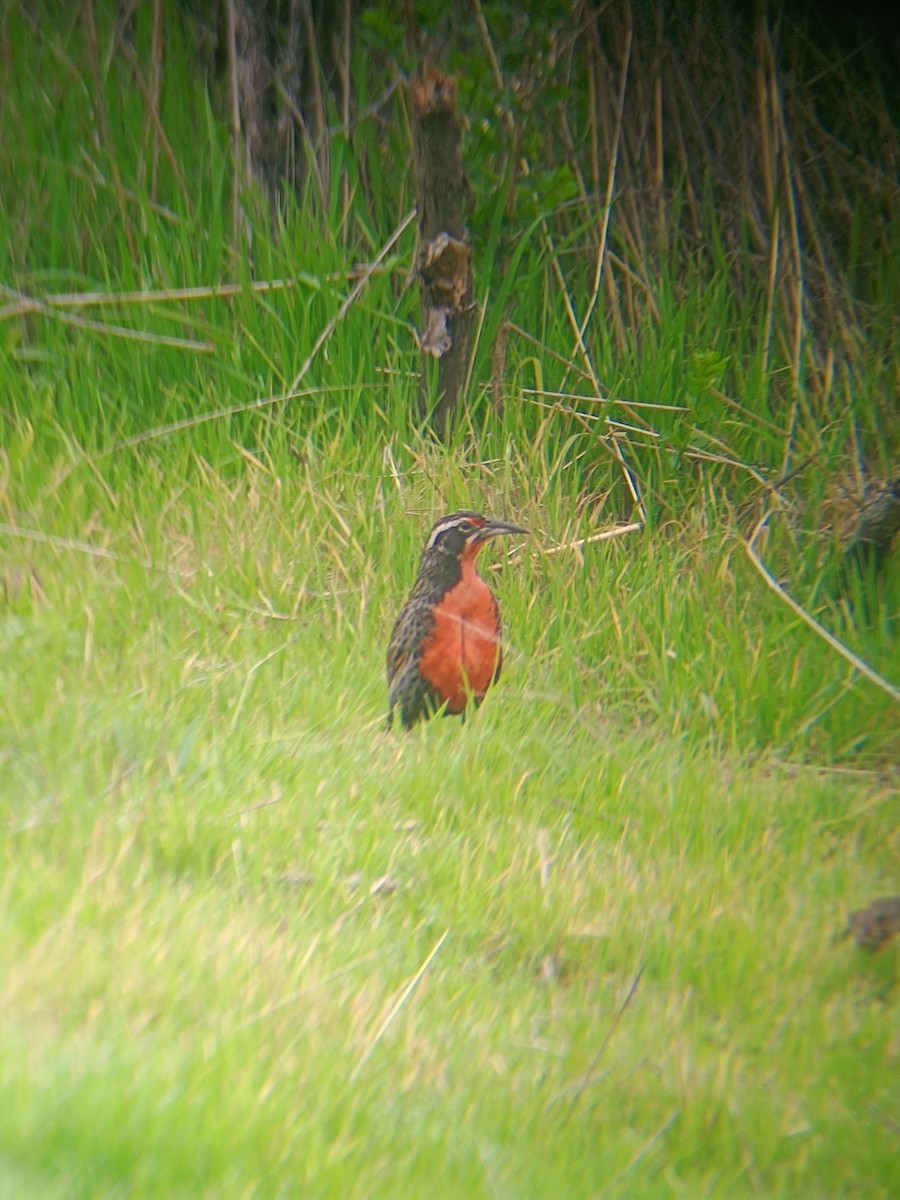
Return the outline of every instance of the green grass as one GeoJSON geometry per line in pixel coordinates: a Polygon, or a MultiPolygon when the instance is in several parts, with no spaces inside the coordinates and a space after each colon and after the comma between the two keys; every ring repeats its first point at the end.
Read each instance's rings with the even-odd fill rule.
{"type": "MultiPolygon", "coordinates": [[[[429,485],[416,471],[397,497],[368,465],[369,487],[346,495],[340,476],[315,488],[251,468],[234,488],[207,469],[189,488],[144,476],[114,502],[83,475],[81,505],[39,498],[29,524],[88,533],[127,558],[111,562],[49,545],[27,549],[43,595],[17,597],[2,620],[5,833],[2,1070],[4,1170],[22,1195],[115,1195],[292,1194],[423,1195],[439,1175],[447,1194],[592,1194],[607,1183],[624,1195],[828,1195],[836,1176],[850,1192],[889,1196],[897,1180],[894,1133],[877,1114],[895,1108],[896,957],[868,958],[835,938],[850,907],[896,885],[896,791],[875,766],[892,738],[889,705],[776,605],[728,545],[686,529],[676,543],[647,538],[575,557],[532,549],[508,562],[498,580],[510,642],[505,679],[473,719],[433,722],[404,737],[384,730],[383,641],[413,564],[429,485]],[[403,990],[440,941],[423,979],[394,1014],[403,990]],[[610,1035],[615,1015],[641,967],[636,994],[610,1035]],[[863,759],[843,746],[856,737],[871,747],[863,759]]],[[[526,482],[512,469],[482,492],[485,507],[526,517],[545,542],[553,492],[511,509],[500,497],[526,482]]],[[[427,471],[456,503],[465,475],[431,456],[427,471]]],[[[190,458],[171,453],[172,475],[190,477],[190,458]]]]}
{"type": "MultiPolygon", "coordinates": [[[[192,200],[166,175],[154,208],[138,154],[144,111],[118,105],[115,65],[105,84],[114,152],[134,202],[136,263],[122,237],[116,196],[76,175],[91,81],[32,102],[50,62],[81,63],[77,28],[22,41],[4,103],[2,177],[42,145],[18,189],[0,186],[2,278],[27,295],[303,277],[296,289],[75,310],[79,316],[210,344],[208,350],[132,341],[36,312],[3,315],[0,375],[0,1194],[36,1198],[284,1196],[891,1197],[900,1190],[896,945],[873,957],[838,939],[849,911],[898,888],[896,702],[857,673],[766,587],[742,548],[762,509],[756,483],[813,451],[816,465],[782,486],[760,553],[794,598],[895,687],[900,680],[895,563],[879,585],[877,608],[833,599],[837,547],[820,514],[857,441],[867,461],[891,461],[881,394],[892,351],[874,334],[868,375],[790,383],[790,356],[761,354],[758,293],[734,296],[717,263],[711,277],[673,262],[625,353],[598,318],[592,353],[610,391],[624,400],[689,405],[691,428],[669,410],[641,410],[650,428],[620,443],[649,512],[644,531],[574,546],[633,512],[619,463],[577,403],[539,410],[527,388],[571,389],[571,332],[539,225],[516,263],[515,319],[539,344],[509,342],[503,414],[488,403],[489,351],[479,346],[471,412],[452,447],[438,449],[411,426],[414,298],[403,286],[413,247],[411,229],[337,325],[303,379],[310,395],[139,439],[161,426],[284,392],[346,295],[351,264],[374,257],[406,210],[370,143],[370,195],[355,192],[350,233],[311,203],[289,209],[277,240],[248,198],[254,261],[231,254],[227,141],[202,100],[179,104],[179,53],[168,59],[162,113],[192,200]],[[483,563],[500,597],[508,643],[503,680],[468,721],[434,720],[405,735],[385,730],[384,648],[431,519],[462,505],[513,518],[533,531],[505,560],[494,545],[483,563]]],[[[477,277],[504,288],[483,259],[477,277]]]]}

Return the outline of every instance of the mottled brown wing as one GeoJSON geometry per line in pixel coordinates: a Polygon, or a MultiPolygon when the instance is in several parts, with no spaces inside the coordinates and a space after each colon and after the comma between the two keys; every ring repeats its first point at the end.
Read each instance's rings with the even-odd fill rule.
{"type": "Polygon", "coordinates": [[[388,724],[391,723],[394,708],[400,706],[402,723],[407,727],[424,714],[429,704],[433,704],[432,691],[419,673],[418,662],[423,643],[431,632],[433,624],[432,604],[424,600],[409,600],[395,622],[388,647],[386,661],[389,702],[388,724]]]}

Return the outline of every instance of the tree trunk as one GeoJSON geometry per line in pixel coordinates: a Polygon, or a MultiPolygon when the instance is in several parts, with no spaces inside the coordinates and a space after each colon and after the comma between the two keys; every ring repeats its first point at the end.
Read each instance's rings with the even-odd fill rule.
{"type": "MultiPolygon", "coordinates": [[[[465,386],[473,312],[473,291],[470,244],[464,218],[468,186],[462,167],[460,123],[456,111],[456,82],[453,76],[443,75],[428,61],[410,83],[415,191],[418,208],[419,250],[417,266],[421,300],[419,340],[421,352],[438,360],[437,402],[430,416],[432,426],[441,438],[448,435],[465,386]]],[[[419,409],[422,419],[429,417],[424,364],[419,409]]]]}
{"type": "Polygon", "coordinates": [[[235,0],[224,0],[231,128],[242,180],[256,179],[273,208],[281,189],[300,191],[309,161],[304,142],[314,149],[320,193],[326,195],[328,140],[326,121],[327,95],[340,76],[345,82],[339,99],[345,123],[349,127],[349,44],[354,0],[235,0]]]}

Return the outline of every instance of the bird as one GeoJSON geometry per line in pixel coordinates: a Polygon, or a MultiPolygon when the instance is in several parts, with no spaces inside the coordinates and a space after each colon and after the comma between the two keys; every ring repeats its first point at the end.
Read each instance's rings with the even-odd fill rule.
{"type": "Polygon", "coordinates": [[[476,570],[476,556],[487,541],[499,535],[527,533],[522,527],[465,510],[439,518],[432,528],[423,549],[414,585],[394,624],[387,651],[387,677],[389,697],[388,727],[392,725],[395,708],[405,729],[443,708],[445,714],[464,714],[470,698],[476,706],[481,703],[490,685],[499,677],[502,661],[500,612],[496,598],[476,570]]]}

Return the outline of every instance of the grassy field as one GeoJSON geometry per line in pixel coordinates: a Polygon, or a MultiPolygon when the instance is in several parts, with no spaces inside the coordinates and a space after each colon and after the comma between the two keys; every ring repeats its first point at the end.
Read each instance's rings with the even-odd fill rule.
{"type": "MultiPolygon", "coordinates": [[[[247,250],[233,247],[229,146],[173,28],[158,112],[179,171],[162,155],[152,184],[146,107],[115,53],[103,57],[100,91],[77,23],[25,38],[25,18],[11,5],[0,142],[0,340],[0,1195],[23,1200],[190,1197],[891,1197],[900,1193],[897,946],[871,956],[840,936],[850,911],[900,888],[897,786],[900,582],[895,568],[836,599],[838,482],[896,459],[896,425],[885,395],[898,367],[890,322],[874,302],[859,364],[819,372],[760,278],[735,291],[728,256],[699,265],[667,254],[641,322],[618,335],[609,293],[600,294],[589,341],[594,368],[622,404],[600,409],[573,345],[566,300],[582,315],[592,298],[551,197],[509,253],[499,211],[482,210],[475,287],[484,306],[469,415],[451,446],[438,448],[409,421],[417,389],[409,184],[390,175],[371,138],[365,189],[356,152],[332,140],[333,189],[286,210],[277,231],[246,197],[247,250]],[[508,631],[504,679],[468,721],[435,720],[407,734],[386,731],[385,644],[431,520],[463,506],[523,523],[531,536],[484,553],[508,631]],[[867,678],[768,587],[745,547],[767,512],[753,549],[789,595],[882,680],[867,678]],[[491,353],[504,303],[516,305],[502,378],[503,411],[491,403],[491,353]],[[172,293],[234,282],[228,295],[172,293]]],[[[895,259],[878,284],[887,300],[899,290],[895,259]]],[[[405,162],[401,126],[388,152],[405,162]]]]}

